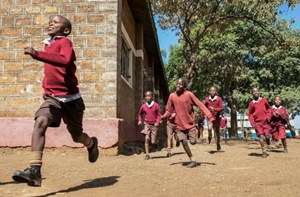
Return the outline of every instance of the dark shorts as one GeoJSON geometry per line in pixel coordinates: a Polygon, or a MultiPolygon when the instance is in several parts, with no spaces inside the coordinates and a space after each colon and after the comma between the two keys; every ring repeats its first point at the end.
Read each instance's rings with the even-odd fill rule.
{"type": "Polygon", "coordinates": [[[141,132],[143,134],[150,138],[152,144],[156,144],[157,142],[157,137],[158,127],[154,126],[155,125],[146,124],[145,123],[144,128],[141,132]]]}
{"type": "Polygon", "coordinates": [[[254,129],[255,127],[256,135],[258,136],[263,135],[267,137],[269,137],[271,132],[272,132],[272,129],[269,123],[265,122],[255,122],[254,129]]]}
{"type": "Polygon", "coordinates": [[[283,125],[279,125],[281,126],[277,126],[273,127],[273,131],[274,130],[272,134],[272,136],[275,142],[276,141],[277,141],[281,139],[286,139],[286,135],[285,126],[283,125]]]}
{"type": "Polygon", "coordinates": [[[83,113],[85,109],[85,106],[82,98],[77,99],[66,103],[59,102],[59,101],[52,97],[47,95],[43,95],[44,101],[44,102],[36,112],[35,115],[35,119],[36,119],[40,116],[47,117],[51,122],[49,126],[50,127],[59,127],[62,119],[67,126],[68,131],[69,131],[72,136],[79,136],[81,135],[83,130],[82,125],[83,113]]]}
{"type": "Polygon", "coordinates": [[[197,141],[197,130],[195,126],[194,128],[188,129],[190,130],[185,130],[183,131],[176,128],[175,133],[176,139],[177,141],[186,140],[188,139],[189,140],[191,144],[195,144],[197,141]]]}

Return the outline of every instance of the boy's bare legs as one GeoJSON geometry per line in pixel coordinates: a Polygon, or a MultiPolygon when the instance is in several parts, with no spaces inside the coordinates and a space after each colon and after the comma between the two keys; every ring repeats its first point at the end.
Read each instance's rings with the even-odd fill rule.
{"type": "Polygon", "coordinates": [[[167,153],[166,157],[171,157],[172,156],[171,152],[172,140],[172,136],[168,136],[167,139],[167,153]]]}
{"type": "Polygon", "coordinates": [[[211,142],[212,136],[212,131],[213,123],[209,122],[208,125],[208,144],[212,143],[211,142]]]}
{"type": "Polygon", "coordinates": [[[217,151],[220,151],[221,150],[220,141],[220,126],[218,121],[217,121],[213,123],[213,127],[215,136],[214,136],[216,141],[217,149],[217,151]]]}
{"type": "Polygon", "coordinates": [[[181,141],[184,149],[188,156],[189,156],[191,163],[186,166],[189,168],[197,167],[195,166],[197,165],[195,160],[196,159],[194,159],[190,149],[188,145],[188,141],[187,140],[183,140],[181,141]]]}
{"type": "Polygon", "coordinates": [[[149,147],[150,139],[149,135],[145,135],[145,154],[146,152],[145,160],[146,160],[150,159],[149,152],[149,147]]]}
{"type": "Polygon", "coordinates": [[[262,150],[262,157],[265,158],[269,155],[266,153],[265,143],[264,142],[265,136],[264,135],[260,135],[259,138],[259,142],[261,146],[262,150]]]}
{"type": "Polygon", "coordinates": [[[287,147],[286,138],[284,139],[282,139],[282,143],[284,148],[284,153],[288,153],[287,147]]]}

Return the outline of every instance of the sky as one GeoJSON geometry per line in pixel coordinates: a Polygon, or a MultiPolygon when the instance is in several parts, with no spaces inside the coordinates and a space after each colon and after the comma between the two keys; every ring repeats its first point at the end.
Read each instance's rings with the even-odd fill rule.
{"type": "MultiPolygon", "coordinates": [[[[178,43],[178,39],[176,36],[174,31],[168,30],[164,30],[160,29],[158,25],[156,23],[156,26],[158,37],[160,48],[161,49],[166,51],[167,53],[167,57],[169,54],[169,49],[170,45],[172,45],[178,43]]],[[[295,20],[295,22],[292,26],[292,28],[299,29],[300,29],[300,4],[293,9],[286,7],[288,6],[283,6],[279,8],[282,10],[282,14],[278,16],[284,18],[285,18],[289,20],[292,18],[296,19],[295,20]]],[[[293,121],[295,125],[296,128],[300,129],[300,116],[297,116],[293,121]]],[[[167,62],[167,58],[163,58],[163,62],[167,62]]]]}

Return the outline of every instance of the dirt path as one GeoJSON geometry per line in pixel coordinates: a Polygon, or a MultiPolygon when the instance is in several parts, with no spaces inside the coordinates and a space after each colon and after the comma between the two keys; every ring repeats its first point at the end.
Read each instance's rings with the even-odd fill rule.
{"type": "Polygon", "coordinates": [[[0,197],[18,196],[54,196],[87,197],[116,196],[120,197],[151,196],[249,196],[300,196],[299,186],[300,182],[300,139],[288,139],[289,154],[284,154],[281,148],[276,148],[273,144],[268,151],[270,155],[267,159],[261,158],[261,151],[257,142],[231,141],[227,144],[222,143],[222,152],[215,152],[215,144],[198,144],[191,147],[196,159],[200,166],[189,170],[184,166],[188,160],[181,146],[173,149],[174,156],[170,158],[165,158],[166,150],[151,153],[152,160],[144,161],[144,154],[128,156],[121,155],[117,156],[103,156],[94,164],[88,163],[85,149],[72,149],[68,148],[58,149],[47,149],[44,155],[43,178],[42,187],[29,187],[25,184],[14,183],[11,178],[12,172],[17,169],[25,169],[28,165],[29,148],[10,149],[6,148],[0,149],[0,197]]]}

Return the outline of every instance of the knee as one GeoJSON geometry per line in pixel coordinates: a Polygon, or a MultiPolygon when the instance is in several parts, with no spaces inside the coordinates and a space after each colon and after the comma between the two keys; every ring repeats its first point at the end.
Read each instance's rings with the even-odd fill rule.
{"type": "Polygon", "coordinates": [[[188,141],[186,140],[182,140],[183,147],[184,146],[188,146],[188,141]]]}
{"type": "Polygon", "coordinates": [[[196,140],[194,140],[190,141],[191,144],[194,145],[196,144],[196,140]]]}
{"type": "Polygon", "coordinates": [[[148,144],[150,143],[150,140],[149,136],[146,136],[145,139],[145,143],[148,144]]]}
{"type": "Polygon", "coordinates": [[[46,117],[41,116],[39,117],[35,120],[35,129],[38,130],[42,130],[40,129],[44,130],[49,126],[50,122],[50,120],[46,117]]]}

